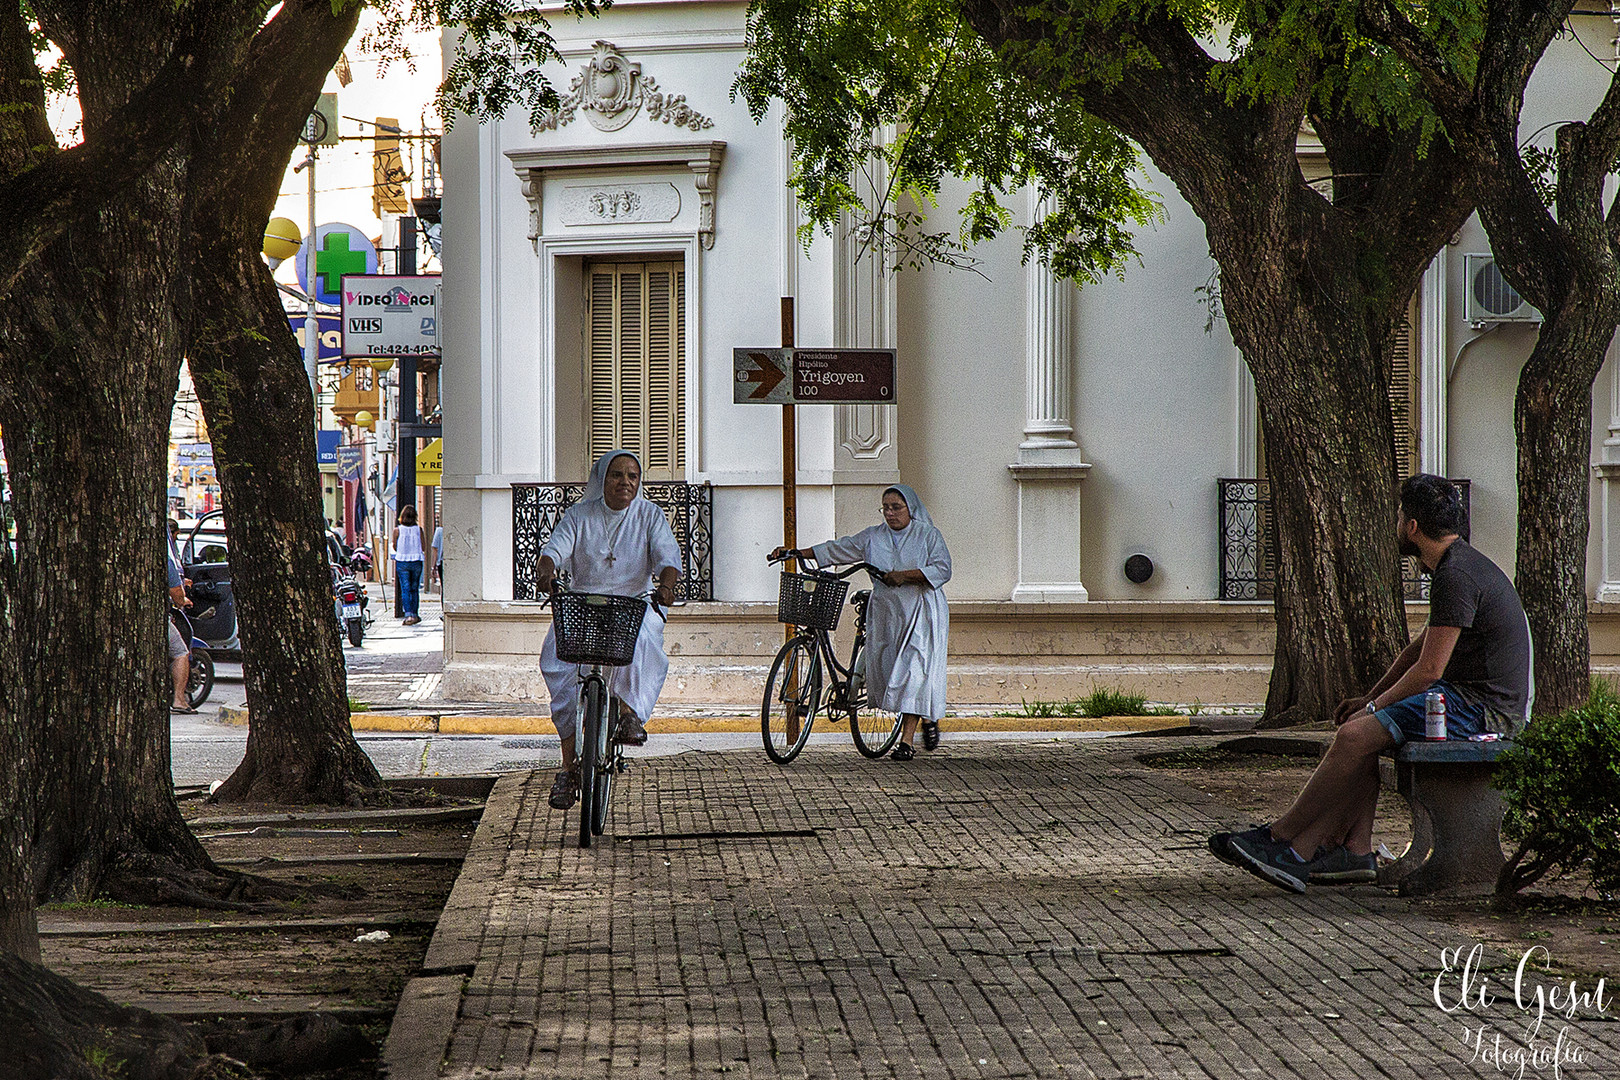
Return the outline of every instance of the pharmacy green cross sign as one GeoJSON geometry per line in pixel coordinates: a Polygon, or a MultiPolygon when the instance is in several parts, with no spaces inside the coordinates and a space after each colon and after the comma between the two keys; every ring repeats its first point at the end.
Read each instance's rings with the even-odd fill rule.
{"type": "Polygon", "coordinates": [[[321,293],[341,293],[341,279],[344,274],[363,274],[367,272],[367,251],[350,251],[350,237],[345,233],[334,232],[323,238],[322,244],[316,255],[316,269],[321,293]]]}
{"type": "Polygon", "coordinates": [[[321,224],[314,232],[314,281],[309,280],[310,239],[306,238],[296,257],[299,286],[307,293],[314,292],[318,303],[335,307],[341,303],[341,279],[346,274],[376,274],[379,268],[377,252],[370,239],[356,227],[340,223],[321,224]]]}

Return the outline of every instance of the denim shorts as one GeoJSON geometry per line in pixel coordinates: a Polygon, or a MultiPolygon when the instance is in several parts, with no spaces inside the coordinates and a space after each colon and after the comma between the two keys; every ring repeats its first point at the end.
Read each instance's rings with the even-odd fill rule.
{"type": "MultiPolygon", "coordinates": [[[[1397,747],[1409,739],[1421,741],[1425,739],[1426,697],[1428,690],[1387,705],[1375,714],[1381,725],[1389,732],[1397,747]]],[[[1440,679],[1428,689],[1441,691],[1445,696],[1448,739],[1464,739],[1485,730],[1486,707],[1482,704],[1469,702],[1452,684],[1440,679]]]]}

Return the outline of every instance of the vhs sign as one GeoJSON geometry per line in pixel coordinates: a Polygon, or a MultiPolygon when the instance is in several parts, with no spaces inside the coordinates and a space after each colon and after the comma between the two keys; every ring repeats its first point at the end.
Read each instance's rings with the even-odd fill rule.
{"type": "Polygon", "coordinates": [[[405,356],[438,356],[437,311],[441,275],[396,276],[374,275],[344,275],[342,279],[342,333],[344,357],[405,356]]]}

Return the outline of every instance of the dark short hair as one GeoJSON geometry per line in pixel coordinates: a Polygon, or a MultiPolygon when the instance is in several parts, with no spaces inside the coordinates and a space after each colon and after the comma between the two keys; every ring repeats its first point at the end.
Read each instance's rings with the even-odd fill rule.
{"type": "Polygon", "coordinates": [[[1431,539],[1437,540],[1453,534],[1460,534],[1467,518],[1459,489],[1446,478],[1430,474],[1417,474],[1403,481],[1400,494],[1400,506],[1408,520],[1416,521],[1421,531],[1431,539]]]}

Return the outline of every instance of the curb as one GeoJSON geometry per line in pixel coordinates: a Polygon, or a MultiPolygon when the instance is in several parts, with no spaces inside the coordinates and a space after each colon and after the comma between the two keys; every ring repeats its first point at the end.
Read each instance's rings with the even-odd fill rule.
{"type": "MultiPolygon", "coordinates": [[[[556,729],[549,716],[510,716],[438,714],[400,714],[381,712],[355,712],[350,715],[352,731],[481,735],[555,735],[556,729]]],[[[1095,732],[1155,731],[1186,727],[1187,716],[1050,717],[996,716],[952,716],[941,721],[945,732],[1095,732]]],[[[756,714],[703,717],[654,717],[654,734],[758,733],[761,724],[756,714]]],[[[239,707],[220,706],[217,723],[233,726],[248,726],[248,710],[239,707]]],[[[834,723],[829,730],[845,728],[843,723],[834,723]]]]}

